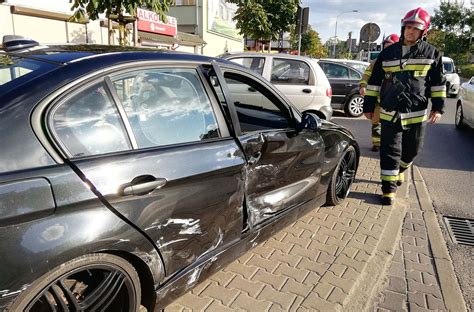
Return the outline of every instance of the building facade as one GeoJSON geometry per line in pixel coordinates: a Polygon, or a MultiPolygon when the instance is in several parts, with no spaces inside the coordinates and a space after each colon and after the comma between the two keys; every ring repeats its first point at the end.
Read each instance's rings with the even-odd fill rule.
{"type": "Polygon", "coordinates": [[[242,52],[244,49],[244,42],[243,37],[239,34],[234,22],[233,17],[237,7],[235,4],[228,3],[223,0],[176,0],[175,6],[171,7],[168,14],[177,18],[178,22],[178,31],[197,35],[206,42],[199,54],[214,56],[229,52],[242,52]]]}
{"type": "MultiPolygon", "coordinates": [[[[238,33],[232,20],[236,7],[221,0],[176,0],[176,4],[167,14],[177,19],[178,33],[173,36],[139,30],[133,23],[128,25],[129,33],[126,39],[129,45],[146,46],[214,56],[227,52],[238,52],[243,51],[243,38],[238,33]]],[[[28,0],[0,0],[0,38],[6,35],[19,35],[30,38],[44,44],[65,43],[119,44],[119,35],[113,24],[109,27],[107,18],[81,23],[68,22],[72,14],[70,0],[44,0],[40,1],[28,0]]]]}

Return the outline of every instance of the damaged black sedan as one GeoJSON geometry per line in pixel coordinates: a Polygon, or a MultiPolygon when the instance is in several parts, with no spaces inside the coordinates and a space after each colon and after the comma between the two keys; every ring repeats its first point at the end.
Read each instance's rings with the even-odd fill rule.
{"type": "Polygon", "coordinates": [[[347,196],[356,173],[359,159],[359,149],[353,137],[346,129],[311,114],[300,114],[269,82],[238,65],[222,60],[196,55],[96,46],[31,46],[25,49],[0,53],[0,310],[21,311],[153,311],[163,307],[211,274],[315,207],[340,204],[347,196]]]}

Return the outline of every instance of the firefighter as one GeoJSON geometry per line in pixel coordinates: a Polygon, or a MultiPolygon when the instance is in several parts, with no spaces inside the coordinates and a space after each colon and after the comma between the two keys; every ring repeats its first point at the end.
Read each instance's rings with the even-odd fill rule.
{"type": "Polygon", "coordinates": [[[401,185],[404,179],[404,173],[412,164],[422,146],[426,123],[436,123],[441,119],[446,95],[446,82],[440,53],[431,45],[426,42],[426,36],[430,22],[429,14],[421,7],[408,12],[401,22],[401,36],[400,41],[383,50],[376,61],[367,86],[364,105],[364,113],[367,118],[372,119],[377,99],[380,95],[381,142],[380,157],[382,188],[382,195],[381,200],[383,205],[390,205],[394,203],[397,186],[401,185]],[[432,107],[428,117],[427,109],[429,96],[431,99],[432,107]]]}
{"type": "MultiPolygon", "coordinates": [[[[380,108],[378,100],[375,105],[374,113],[372,119],[372,151],[378,152],[380,148],[380,137],[381,133],[380,116],[380,108]]],[[[373,67],[375,63],[375,60],[373,60],[365,71],[359,84],[359,93],[363,96],[365,96],[367,82],[372,73],[373,67]]],[[[399,36],[396,34],[391,34],[384,39],[382,45],[382,50],[389,46],[399,41],[399,36]]]]}

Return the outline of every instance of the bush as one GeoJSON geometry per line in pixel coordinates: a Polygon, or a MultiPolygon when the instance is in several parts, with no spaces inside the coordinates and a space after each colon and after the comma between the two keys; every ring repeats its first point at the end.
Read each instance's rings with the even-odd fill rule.
{"type": "Polygon", "coordinates": [[[474,76],[474,64],[471,64],[467,65],[462,65],[458,66],[461,71],[460,76],[465,78],[468,79],[469,79],[474,76]]]}

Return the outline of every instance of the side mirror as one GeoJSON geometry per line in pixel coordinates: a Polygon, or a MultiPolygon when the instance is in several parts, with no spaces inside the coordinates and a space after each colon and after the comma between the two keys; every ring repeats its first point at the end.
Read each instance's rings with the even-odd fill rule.
{"type": "Polygon", "coordinates": [[[456,68],[456,73],[460,74],[462,72],[460,68],[456,68]]]}
{"type": "Polygon", "coordinates": [[[320,119],[316,114],[304,112],[302,116],[302,120],[299,128],[302,130],[303,129],[312,130],[310,131],[315,131],[321,128],[322,123],[320,119]]]}

